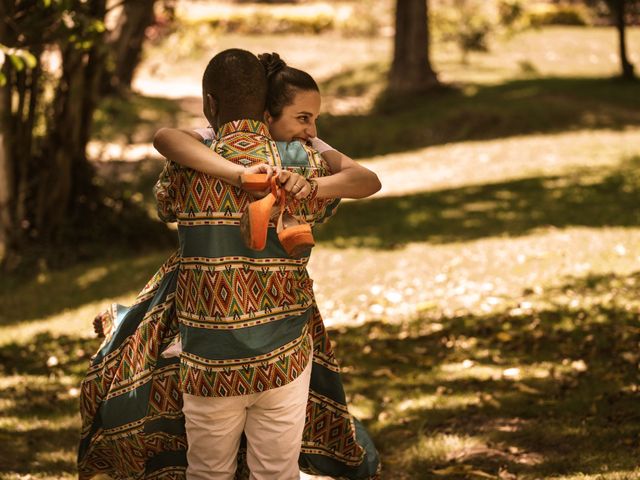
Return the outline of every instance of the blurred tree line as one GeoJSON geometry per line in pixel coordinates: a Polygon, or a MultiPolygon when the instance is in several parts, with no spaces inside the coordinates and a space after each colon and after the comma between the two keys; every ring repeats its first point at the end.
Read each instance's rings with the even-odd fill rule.
{"type": "Polygon", "coordinates": [[[20,253],[27,245],[58,246],[73,240],[73,231],[80,233],[92,227],[90,220],[109,213],[101,203],[100,191],[93,183],[94,173],[86,155],[86,147],[90,138],[93,115],[101,96],[128,91],[141,54],[146,28],[154,22],[154,0],[143,0],[112,2],[105,0],[0,0],[0,231],[0,259],[5,268],[12,269],[20,260],[20,253]],[[105,23],[108,14],[112,15],[112,27],[108,30],[105,23]]]}
{"type": "MultiPolygon", "coordinates": [[[[60,247],[100,223],[107,224],[113,213],[101,200],[101,191],[93,184],[94,173],[86,155],[86,147],[90,138],[93,115],[99,100],[106,95],[126,95],[139,62],[147,28],[156,22],[156,12],[161,11],[165,21],[170,21],[175,11],[175,0],[0,0],[0,264],[9,270],[19,264],[22,252],[30,245],[60,247]]],[[[430,91],[441,85],[430,61],[429,1],[425,0],[396,0],[394,50],[393,60],[389,74],[389,92],[393,95],[430,91]]],[[[585,0],[592,9],[606,6],[618,29],[622,77],[629,79],[635,78],[633,66],[628,59],[625,38],[625,27],[628,15],[637,8],[640,0],[585,0]]],[[[517,19],[523,3],[518,0],[501,0],[504,18],[517,19]]],[[[460,34],[469,49],[482,44],[482,32],[473,34],[460,34]]],[[[466,0],[453,0],[461,9],[466,0]]]]}

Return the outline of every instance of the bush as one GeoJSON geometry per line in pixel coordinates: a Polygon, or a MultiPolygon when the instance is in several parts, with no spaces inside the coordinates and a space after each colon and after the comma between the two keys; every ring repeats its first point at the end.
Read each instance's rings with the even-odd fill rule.
{"type": "Polygon", "coordinates": [[[473,51],[487,51],[489,47],[489,36],[495,27],[485,3],[477,0],[455,0],[450,7],[431,11],[431,25],[436,39],[456,44],[461,53],[463,63],[466,63],[468,54],[473,51]]]}
{"type": "Polygon", "coordinates": [[[581,26],[590,25],[592,22],[588,11],[584,6],[564,4],[558,5],[547,5],[539,5],[531,9],[526,15],[528,22],[531,26],[537,27],[547,25],[560,25],[581,26]]]}
{"type": "Polygon", "coordinates": [[[334,20],[330,15],[320,14],[313,16],[298,15],[294,14],[286,15],[276,15],[265,12],[257,12],[252,15],[235,14],[227,18],[214,18],[209,20],[210,25],[216,29],[226,33],[253,34],[281,34],[288,33],[317,34],[332,30],[334,27],[334,20]]]}
{"type": "Polygon", "coordinates": [[[179,21],[193,29],[203,25],[219,33],[233,33],[249,35],[274,34],[320,34],[336,30],[346,36],[375,36],[387,23],[387,2],[382,3],[371,0],[365,0],[354,4],[343,3],[339,4],[317,3],[294,5],[279,5],[271,7],[253,2],[248,5],[242,5],[221,9],[207,8],[197,11],[183,11],[179,16],[179,21]]]}
{"type": "Polygon", "coordinates": [[[500,0],[497,5],[499,21],[502,26],[508,28],[512,28],[520,22],[524,16],[525,10],[523,3],[519,0],[500,0]]]}

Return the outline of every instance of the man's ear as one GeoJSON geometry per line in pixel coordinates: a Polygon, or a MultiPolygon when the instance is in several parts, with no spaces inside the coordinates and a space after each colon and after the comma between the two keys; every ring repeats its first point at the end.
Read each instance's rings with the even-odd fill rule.
{"type": "Polygon", "coordinates": [[[207,101],[207,105],[208,111],[211,116],[211,118],[216,118],[218,113],[217,103],[214,97],[209,93],[206,94],[207,101]]]}
{"type": "Polygon", "coordinates": [[[265,109],[264,116],[264,120],[267,125],[271,125],[272,121],[273,123],[273,118],[267,109],[266,111],[265,109]]]}

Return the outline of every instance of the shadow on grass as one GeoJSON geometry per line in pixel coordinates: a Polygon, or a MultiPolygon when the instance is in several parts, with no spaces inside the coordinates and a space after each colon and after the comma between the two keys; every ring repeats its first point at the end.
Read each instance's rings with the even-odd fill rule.
{"type": "Polygon", "coordinates": [[[0,472],[9,472],[21,474],[42,474],[53,475],[74,474],[76,470],[75,454],[79,439],[79,405],[77,394],[73,389],[78,387],[88,365],[89,357],[98,348],[99,340],[78,338],[71,336],[56,336],[47,333],[36,335],[29,344],[11,344],[0,347],[0,362],[3,377],[7,383],[0,391],[0,413],[4,421],[0,431],[0,443],[4,446],[0,451],[0,472]]]}
{"type": "MultiPolygon", "coordinates": [[[[408,151],[433,145],[469,140],[493,139],[525,134],[603,128],[617,129],[640,125],[640,82],[626,82],[609,78],[574,78],[569,77],[515,80],[496,85],[468,85],[456,86],[433,93],[402,98],[384,98],[372,113],[334,116],[323,114],[318,123],[319,131],[325,140],[356,158],[408,151]]],[[[127,99],[105,99],[98,110],[94,124],[93,138],[103,141],[121,141],[125,143],[150,142],[156,130],[163,126],[180,127],[200,109],[200,99],[194,98],[170,99],[133,94],[127,99]]],[[[377,89],[385,82],[386,72],[382,64],[372,64],[341,73],[323,82],[322,91],[335,96],[363,96],[367,91],[377,89]]]]}
{"type": "MultiPolygon", "coordinates": [[[[470,140],[493,139],[525,134],[601,128],[619,129],[628,126],[640,126],[640,82],[627,82],[606,78],[544,78],[538,79],[516,80],[497,85],[470,85],[426,95],[418,95],[407,98],[387,98],[372,114],[335,116],[323,115],[319,122],[319,131],[325,140],[356,158],[408,151],[433,145],[470,140]]],[[[357,96],[365,88],[360,77],[361,73],[354,71],[352,80],[344,73],[326,83],[332,90],[341,93],[355,92],[357,96]]]]}
{"type": "MultiPolygon", "coordinates": [[[[582,473],[622,472],[626,476],[601,478],[635,478],[640,430],[640,378],[638,373],[640,330],[638,317],[640,272],[625,276],[610,275],[568,279],[565,285],[533,293],[527,290],[521,297],[489,314],[442,317],[438,311],[424,311],[419,319],[399,325],[378,321],[331,331],[344,371],[346,389],[354,405],[372,433],[384,462],[384,479],[407,480],[438,478],[442,479],[501,478],[535,479],[582,473]]],[[[0,347],[0,358],[6,385],[0,392],[0,413],[4,419],[0,434],[0,472],[71,475],[75,472],[75,453],[79,432],[77,400],[69,388],[78,384],[99,341],[66,335],[56,336],[47,333],[35,336],[29,345],[11,344],[0,347]]]]}
{"type": "Polygon", "coordinates": [[[82,227],[77,227],[67,233],[66,245],[25,252],[22,270],[0,278],[0,326],[45,317],[95,301],[141,290],[152,275],[178,246],[177,233],[157,219],[155,198],[152,190],[164,163],[158,160],[146,159],[137,162],[113,161],[98,164],[95,182],[105,194],[104,202],[108,215],[96,216],[82,227]]]}
{"type": "Polygon", "coordinates": [[[628,472],[623,478],[635,478],[639,451],[640,419],[640,377],[638,373],[640,326],[637,314],[640,272],[626,277],[606,276],[572,280],[567,285],[541,293],[522,296],[531,305],[515,310],[508,308],[485,316],[463,315],[446,319],[426,311],[420,319],[400,326],[376,321],[357,328],[342,328],[332,334],[338,342],[337,354],[346,372],[346,388],[358,410],[364,411],[385,465],[385,478],[402,479],[444,478],[458,479],[490,477],[530,479],[581,473],[628,472]],[[579,299],[570,305],[568,299],[579,299]]]}
{"type": "Polygon", "coordinates": [[[100,103],[94,117],[92,135],[93,137],[102,141],[123,141],[127,144],[142,142],[151,142],[154,134],[158,129],[164,126],[178,126],[183,115],[181,111],[181,101],[162,97],[145,96],[135,93],[131,93],[124,98],[113,96],[104,98],[100,103]]]}
{"type": "Polygon", "coordinates": [[[386,197],[346,203],[339,208],[340,214],[318,227],[316,237],[319,242],[330,242],[337,245],[378,248],[395,248],[410,242],[448,243],[504,235],[524,235],[537,228],[552,226],[560,228],[571,226],[601,227],[608,226],[636,226],[640,224],[640,213],[637,208],[640,198],[640,156],[613,168],[585,169],[570,175],[529,178],[498,183],[421,193],[397,197],[386,197]]]}
{"type": "MultiPolygon", "coordinates": [[[[163,250],[132,256],[132,252],[122,252],[121,256],[114,252],[108,252],[103,259],[84,263],[62,270],[48,272],[30,280],[14,285],[8,283],[0,284],[0,325],[12,325],[31,320],[40,319],[99,300],[140,291],[170,255],[173,250],[163,250]]],[[[92,318],[87,318],[87,325],[91,324],[92,318]]]]}

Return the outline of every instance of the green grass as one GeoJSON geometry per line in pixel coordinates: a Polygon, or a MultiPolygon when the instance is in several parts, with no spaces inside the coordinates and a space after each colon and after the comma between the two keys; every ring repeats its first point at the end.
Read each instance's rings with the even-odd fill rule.
{"type": "Polygon", "coordinates": [[[317,240],[341,247],[398,248],[411,242],[445,243],[470,241],[485,237],[526,235],[538,228],[582,226],[589,227],[634,227],[640,225],[640,213],[636,207],[640,201],[640,157],[634,157],[615,167],[585,167],[565,175],[540,176],[478,185],[474,185],[345,203],[340,208],[340,215],[318,229],[317,240]]]}
{"type": "MultiPolygon", "coordinates": [[[[498,85],[470,84],[453,89],[405,99],[385,99],[372,113],[336,115],[323,114],[318,123],[318,131],[329,143],[347,152],[355,159],[406,151],[451,142],[492,139],[527,134],[562,132],[586,129],[618,129],[640,125],[640,82],[627,82],[606,78],[546,78],[542,79],[512,80],[498,85]]],[[[103,106],[99,113],[94,135],[102,141],[138,138],[143,142],[150,142],[155,131],[161,126],[179,126],[191,121],[187,114],[175,115],[178,100],[150,101],[144,97],[133,96],[134,102],[112,102],[103,106]],[[147,110],[150,120],[136,116],[140,109],[147,110]],[[116,116],[125,120],[115,122],[116,116]]],[[[363,70],[354,69],[327,80],[327,90],[338,96],[352,94],[356,96],[370,90],[380,91],[383,71],[374,63],[363,70]]]]}
{"type": "MultiPolygon", "coordinates": [[[[557,29],[527,32],[497,45],[487,54],[473,54],[467,67],[457,63],[458,53],[445,44],[434,47],[434,63],[444,80],[459,87],[441,95],[387,103],[369,115],[335,110],[320,121],[322,136],[359,159],[380,155],[366,164],[388,179],[382,194],[367,201],[342,203],[337,216],[319,230],[311,267],[318,303],[336,344],[353,410],[370,428],[384,461],[384,479],[479,479],[632,480],[640,477],[639,346],[640,231],[638,213],[639,194],[640,98],[638,84],[624,84],[608,79],[615,71],[613,29],[557,29]]],[[[78,386],[97,341],[92,334],[91,319],[113,301],[128,305],[172,250],[155,244],[160,231],[135,228],[141,224],[133,220],[116,230],[129,248],[109,248],[115,231],[101,230],[101,257],[85,239],[97,232],[84,231],[62,256],[95,257],[73,267],[53,269],[42,262],[35,276],[2,276],[0,291],[0,479],[75,479],[75,451],[79,437],[78,386]]],[[[369,99],[382,88],[390,51],[390,38],[283,37],[230,37],[205,39],[210,50],[239,46],[255,51],[278,51],[292,64],[309,70],[318,78],[329,100],[369,99]]],[[[199,102],[134,95],[126,102],[105,102],[97,115],[95,139],[105,142],[149,142],[156,126],[198,124],[199,102]]],[[[135,203],[142,217],[153,209],[149,190],[162,163],[151,160],[100,164],[98,182],[112,193],[110,203],[135,203]]],[[[197,84],[207,58],[171,62],[154,46],[141,69],[143,76],[197,84]]],[[[630,30],[631,46],[640,39],[640,29],[630,30]]]]}
{"type": "Polygon", "coordinates": [[[151,141],[155,132],[163,125],[179,123],[183,116],[178,102],[167,98],[144,96],[133,93],[124,98],[107,97],[102,100],[93,118],[93,137],[107,142],[120,141],[126,144],[151,141]]]}
{"type": "Polygon", "coordinates": [[[619,129],[640,124],[640,82],[627,83],[612,79],[592,78],[544,78],[546,79],[515,80],[497,85],[468,85],[464,88],[403,99],[388,99],[371,114],[359,115],[321,116],[318,129],[329,143],[357,158],[407,151],[423,147],[468,140],[500,138],[517,135],[608,128],[619,129]]]}
{"type": "Polygon", "coordinates": [[[95,339],[83,338],[73,335],[55,335],[48,332],[33,336],[27,343],[11,343],[0,347],[0,356],[3,365],[2,386],[0,397],[2,416],[0,424],[0,441],[3,445],[0,461],[0,478],[25,478],[18,475],[34,475],[26,478],[74,478],[76,449],[79,438],[78,392],[77,387],[88,364],[89,356],[97,349],[98,343],[95,339]],[[46,362],[53,358],[57,359],[57,365],[48,367],[46,362]]]}
{"type": "Polygon", "coordinates": [[[570,478],[579,473],[626,472],[626,478],[638,478],[637,460],[640,446],[640,412],[637,407],[640,396],[637,343],[640,338],[640,323],[637,319],[639,274],[625,276],[609,275],[565,279],[565,284],[540,294],[524,291],[512,305],[488,315],[468,315],[441,316],[438,311],[397,326],[382,320],[354,328],[344,327],[334,333],[339,342],[338,355],[346,369],[347,387],[358,412],[366,417],[385,461],[387,478],[476,478],[464,470],[497,474],[501,469],[524,478],[570,478]],[[515,309],[518,301],[531,304],[525,310],[515,309]],[[567,305],[567,294],[578,301],[567,305]],[[436,475],[438,470],[447,471],[448,475],[436,475]]]}
{"type": "MultiPolygon", "coordinates": [[[[637,316],[640,273],[609,274],[562,278],[555,286],[524,288],[489,314],[448,313],[436,308],[424,309],[416,318],[402,322],[382,316],[358,326],[341,325],[331,331],[344,372],[345,384],[356,414],[363,418],[373,434],[385,466],[385,479],[469,478],[508,472],[524,479],[547,478],[578,479],[580,475],[616,472],[620,475],[593,478],[634,478],[640,438],[638,351],[640,324],[637,316]]],[[[73,478],[74,451],[78,437],[77,386],[97,341],[73,325],[69,319],[84,312],[83,307],[66,312],[66,323],[23,338],[7,339],[4,332],[21,329],[21,325],[5,326],[0,351],[3,373],[0,392],[0,438],[5,446],[0,455],[0,470],[7,479],[30,473],[36,478],[73,478]]],[[[58,294],[73,294],[78,272],[71,271],[57,275],[58,294]]],[[[129,272],[135,275],[151,275],[150,264],[159,257],[151,257],[130,264],[129,272]]],[[[95,299],[111,294],[111,286],[98,282],[95,286],[95,299]]],[[[75,325],[90,324],[86,313],[75,325]]],[[[486,279],[493,282],[496,272],[487,270],[486,279]]],[[[47,300],[30,297],[32,302],[45,304],[47,300]]],[[[126,275],[115,282],[130,282],[126,275]]]]}

